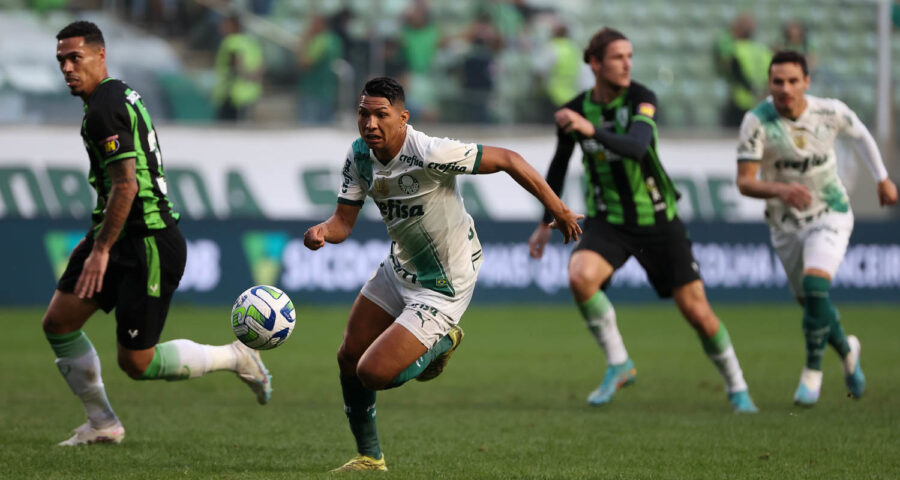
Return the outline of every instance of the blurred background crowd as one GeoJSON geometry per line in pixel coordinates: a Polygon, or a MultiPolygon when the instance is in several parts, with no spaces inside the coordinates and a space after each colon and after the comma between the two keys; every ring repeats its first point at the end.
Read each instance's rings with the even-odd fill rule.
{"type": "MultiPolygon", "coordinates": [[[[712,130],[739,125],[743,112],[765,97],[767,64],[774,49],[793,48],[810,55],[814,94],[842,98],[870,126],[876,113],[877,41],[877,5],[875,1],[825,0],[802,2],[753,1],[585,0],[0,0],[0,123],[58,123],[81,117],[80,109],[73,108],[54,60],[54,34],[75,17],[95,21],[105,32],[111,73],[141,92],[157,120],[183,123],[242,122],[249,124],[333,124],[353,119],[356,95],[366,79],[379,75],[397,76],[406,87],[409,108],[415,120],[483,124],[551,123],[553,109],[593,83],[590,73],[580,54],[591,35],[603,25],[618,28],[631,38],[635,49],[633,78],[655,90],[659,98],[659,124],[675,128],[712,130]]],[[[900,3],[893,3],[892,58],[900,58],[900,3]]],[[[892,96],[900,99],[900,61],[893,62],[892,96]]]]}

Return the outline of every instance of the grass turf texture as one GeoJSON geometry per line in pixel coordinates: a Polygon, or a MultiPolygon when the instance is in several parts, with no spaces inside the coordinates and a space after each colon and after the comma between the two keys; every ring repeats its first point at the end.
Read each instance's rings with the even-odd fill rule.
{"type": "MultiPolygon", "coordinates": [[[[389,468],[385,478],[533,479],[618,478],[626,479],[893,478],[900,470],[900,417],[896,306],[842,305],[841,310],[847,332],[860,335],[868,389],[862,401],[848,400],[837,355],[829,352],[824,361],[825,379],[820,403],[813,409],[796,408],[791,401],[804,358],[799,308],[793,305],[718,306],[718,314],[726,321],[760,414],[753,416],[732,415],[717,373],[703,353],[697,338],[671,305],[660,303],[651,307],[619,306],[619,324],[639,373],[636,385],[620,391],[609,406],[588,407],[585,397],[603,378],[604,361],[572,305],[473,306],[463,320],[467,338],[440,379],[427,383],[412,382],[399,389],[378,393],[378,421],[389,468]]],[[[274,376],[272,403],[259,407],[250,391],[230,372],[182,382],[134,382],[116,368],[113,317],[94,317],[85,328],[100,354],[108,394],[128,433],[124,444],[78,448],[56,447],[83,418],[82,409],[53,365],[53,355],[39,328],[41,310],[5,309],[2,322],[5,341],[0,353],[0,478],[85,479],[252,479],[329,478],[324,472],[343,463],[356,452],[343,412],[335,358],[348,308],[299,308],[297,329],[285,345],[262,354],[274,376]]],[[[187,338],[214,344],[232,341],[227,308],[203,309],[175,305],[162,339],[187,338]]]]}

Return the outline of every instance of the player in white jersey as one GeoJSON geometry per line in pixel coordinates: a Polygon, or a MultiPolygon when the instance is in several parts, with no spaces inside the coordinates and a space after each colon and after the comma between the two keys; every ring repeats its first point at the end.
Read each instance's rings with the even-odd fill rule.
{"type": "Polygon", "coordinates": [[[375,391],[399,386],[411,379],[429,380],[439,375],[464,335],[458,324],[470,301],[481,262],[481,249],[472,218],[467,214],[454,177],[460,174],[484,174],[504,171],[547,206],[566,241],[576,240],[582,231],[576,222],[584,216],[572,213],[537,172],[521,156],[509,150],[429,136],[409,126],[403,88],[392,78],[380,77],[367,82],[361,94],[358,109],[358,126],[361,137],[351,145],[342,172],[343,180],[334,214],[326,221],[308,229],[303,243],[313,251],[329,243],[340,243],[349,236],[366,196],[372,197],[378,207],[393,242],[389,254],[362,289],[352,307],[338,356],[345,409],[359,454],[337,470],[386,470],[375,423],[375,391]]]}
{"type": "Polygon", "coordinates": [[[896,204],[898,198],[896,185],[889,179],[876,145],[871,135],[852,110],[839,100],[814,97],[806,94],[810,81],[806,59],[798,52],[786,51],[774,55],[769,70],[769,88],[771,97],[746,114],[741,125],[738,153],[737,185],[742,195],[766,199],[766,217],[770,227],[772,243],[785,269],[791,289],[803,307],[803,329],[806,343],[807,359],[793,400],[799,405],[813,406],[818,400],[822,382],[822,357],[827,343],[834,347],[842,359],[846,385],[854,398],[859,398],[865,390],[865,378],[859,365],[860,344],[856,336],[845,336],[837,313],[829,298],[829,287],[846,251],[853,226],[853,214],[848,201],[846,190],[838,176],[834,147],[835,136],[848,136],[857,155],[864,159],[877,184],[877,195],[881,206],[896,204]]]}

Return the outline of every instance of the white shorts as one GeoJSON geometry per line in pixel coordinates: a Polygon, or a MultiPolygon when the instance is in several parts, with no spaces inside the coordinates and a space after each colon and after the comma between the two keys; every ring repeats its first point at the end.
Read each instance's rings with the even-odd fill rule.
{"type": "Polygon", "coordinates": [[[780,259],[786,273],[790,287],[795,296],[802,297],[803,293],[802,285],[803,271],[807,269],[816,269],[828,272],[833,280],[845,255],[853,228],[854,218],[852,211],[841,213],[832,211],[822,215],[806,225],[793,232],[785,232],[777,228],[771,228],[771,240],[774,248],[780,259]]]}
{"type": "Polygon", "coordinates": [[[456,296],[450,297],[405,281],[396,275],[388,258],[378,267],[373,275],[363,286],[360,293],[394,317],[396,321],[412,333],[426,348],[430,348],[448,333],[453,326],[457,325],[472,299],[475,282],[470,282],[468,288],[456,291],[456,296]]]}

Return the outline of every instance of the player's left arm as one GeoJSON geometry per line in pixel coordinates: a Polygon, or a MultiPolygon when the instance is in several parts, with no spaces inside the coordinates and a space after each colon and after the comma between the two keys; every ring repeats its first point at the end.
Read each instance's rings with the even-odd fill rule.
{"type": "Polygon", "coordinates": [[[874,139],[866,127],[848,107],[841,105],[845,110],[842,117],[842,131],[850,140],[853,150],[858,157],[863,159],[877,184],[877,195],[881,206],[897,204],[898,198],[897,187],[889,177],[883,162],[880,152],[874,139]]]}
{"type": "Polygon", "coordinates": [[[573,132],[587,138],[592,138],[609,150],[623,157],[638,160],[644,157],[654,137],[656,127],[655,120],[656,105],[657,101],[654,92],[644,89],[633,93],[632,102],[631,120],[627,131],[622,135],[596,126],[583,116],[571,109],[567,108],[560,109],[555,115],[555,121],[562,130],[568,133],[573,132]]]}
{"type": "Polygon", "coordinates": [[[560,229],[566,243],[571,239],[576,241],[582,232],[577,222],[585,216],[574,213],[566,206],[540,174],[517,153],[504,148],[484,146],[481,161],[477,169],[477,174],[489,174],[503,171],[510,175],[514,180],[539,200],[553,216],[555,220],[550,227],[560,229]]]}
{"type": "Polygon", "coordinates": [[[136,178],[136,154],[131,121],[133,114],[121,97],[108,96],[96,99],[96,104],[88,111],[86,121],[86,132],[102,158],[101,162],[106,171],[111,183],[111,187],[104,210],[104,217],[102,225],[95,238],[92,250],[85,261],[74,291],[81,298],[89,298],[103,289],[103,280],[107,267],[110,250],[121,234],[139,189],[136,178]]]}
{"type": "Polygon", "coordinates": [[[105,211],[103,223],[95,239],[91,253],[85,260],[83,268],[75,287],[75,294],[82,298],[90,298],[96,293],[101,291],[103,287],[103,278],[108,265],[109,251],[120,235],[131,210],[134,199],[138,191],[138,185],[136,179],[136,164],[135,157],[129,157],[114,162],[107,165],[106,169],[112,183],[105,211]]]}

